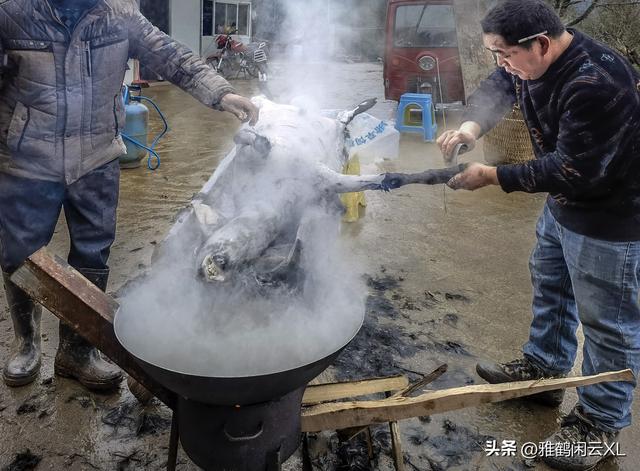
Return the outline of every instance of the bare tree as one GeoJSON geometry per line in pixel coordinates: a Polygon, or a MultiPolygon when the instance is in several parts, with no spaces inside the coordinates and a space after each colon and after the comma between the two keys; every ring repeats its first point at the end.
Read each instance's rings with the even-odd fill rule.
{"type": "Polygon", "coordinates": [[[574,26],[585,20],[599,5],[603,3],[604,0],[547,0],[556,10],[567,26],[574,26]]]}
{"type": "Polygon", "coordinates": [[[584,21],[600,8],[623,7],[636,5],[640,5],[640,0],[545,0],[553,6],[568,27],[576,26],[584,21]]]}
{"type": "Polygon", "coordinates": [[[592,36],[606,43],[627,57],[629,61],[637,67],[640,67],[640,0],[546,0],[558,13],[568,28],[578,26],[592,36]]]}
{"type": "Polygon", "coordinates": [[[594,16],[584,23],[584,30],[588,33],[606,43],[617,50],[627,58],[635,67],[640,68],[640,7],[633,5],[609,5],[604,8],[600,9],[594,16]]]}

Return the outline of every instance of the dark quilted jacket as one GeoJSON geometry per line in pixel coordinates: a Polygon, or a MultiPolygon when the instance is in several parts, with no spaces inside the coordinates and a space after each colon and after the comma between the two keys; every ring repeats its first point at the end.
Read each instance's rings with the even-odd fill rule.
{"type": "Polygon", "coordinates": [[[216,107],[223,95],[233,91],[232,87],[192,52],[157,29],[139,11],[135,0],[101,0],[81,18],[73,31],[69,31],[58,19],[48,0],[0,0],[0,54],[2,70],[0,89],[0,171],[18,176],[71,183],[90,171],[112,160],[125,151],[120,132],[126,120],[121,90],[128,58],[135,58],[159,75],[190,93],[202,103],[216,107]]]}

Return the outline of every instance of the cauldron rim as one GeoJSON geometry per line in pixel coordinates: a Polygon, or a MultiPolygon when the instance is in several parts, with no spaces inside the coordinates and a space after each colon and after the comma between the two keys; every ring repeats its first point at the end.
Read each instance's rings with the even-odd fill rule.
{"type": "Polygon", "coordinates": [[[153,369],[161,370],[166,373],[170,373],[190,378],[209,379],[214,380],[255,379],[271,377],[271,376],[285,374],[309,367],[318,363],[340,352],[352,342],[361,330],[364,323],[366,312],[362,314],[355,330],[341,346],[321,357],[303,364],[288,369],[269,372],[259,374],[235,375],[218,375],[214,376],[180,372],[174,369],[161,366],[153,362],[147,360],[132,351],[122,340],[119,334],[120,330],[118,327],[120,316],[122,309],[120,306],[116,312],[113,323],[115,335],[118,341],[133,357],[144,365],[153,367],[153,369]]]}

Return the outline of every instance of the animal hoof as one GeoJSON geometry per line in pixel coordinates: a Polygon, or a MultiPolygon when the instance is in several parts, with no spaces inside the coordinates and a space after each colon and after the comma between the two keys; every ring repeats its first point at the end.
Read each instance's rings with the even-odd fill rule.
{"type": "Polygon", "coordinates": [[[213,255],[209,255],[204,258],[202,265],[202,272],[206,280],[210,282],[222,282],[226,279],[223,268],[222,269],[221,264],[213,255]]]}
{"type": "Polygon", "coordinates": [[[380,190],[387,192],[397,188],[401,187],[403,183],[402,179],[399,175],[395,174],[387,174],[384,178],[380,185],[380,190]]]}

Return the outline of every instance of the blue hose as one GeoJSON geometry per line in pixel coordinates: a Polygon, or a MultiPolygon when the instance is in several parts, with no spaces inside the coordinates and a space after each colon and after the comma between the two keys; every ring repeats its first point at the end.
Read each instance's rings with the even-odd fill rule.
{"type": "Polygon", "coordinates": [[[149,154],[147,164],[148,168],[153,171],[159,168],[161,164],[161,160],[159,154],[154,150],[160,140],[169,130],[169,125],[164,115],[154,101],[147,97],[141,96],[134,96],[130,95],[129,86],[123,85],[123,96],[125,104],[131,100],[140,102],[144,100],[150,103],[158,113],[163,122],[164,128],[154,139],[149,147],[132,138],[124,133],[121,133],[122,138],[135,145],[146,150],[149,154]]]}

